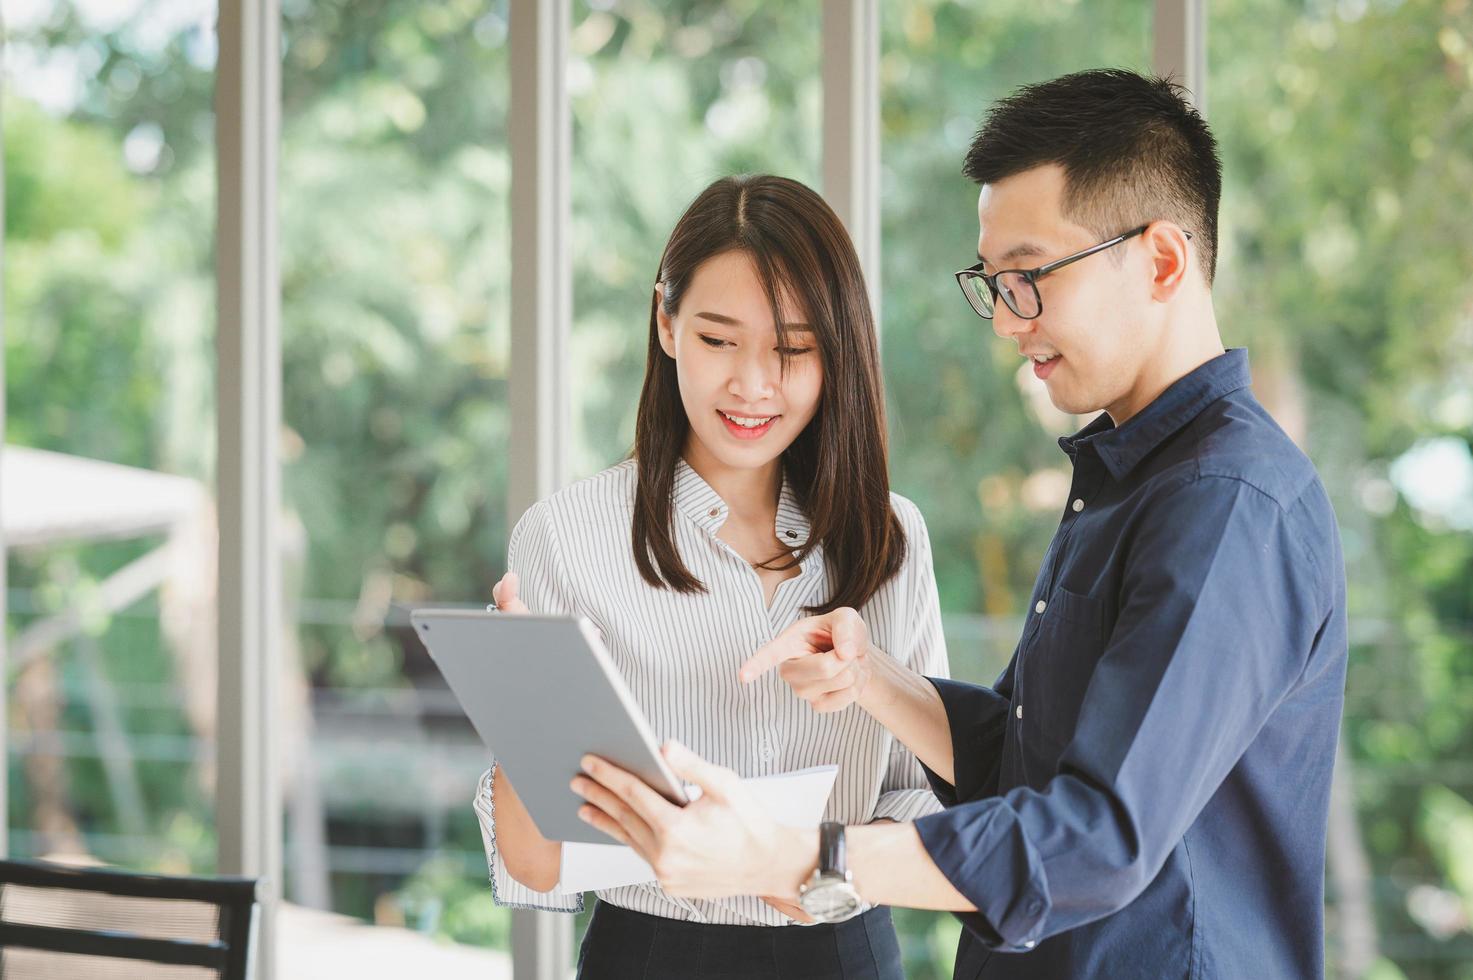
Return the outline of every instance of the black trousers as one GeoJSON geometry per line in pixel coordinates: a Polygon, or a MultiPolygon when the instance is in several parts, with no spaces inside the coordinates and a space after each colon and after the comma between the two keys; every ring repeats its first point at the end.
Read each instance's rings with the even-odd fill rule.
{"type": "Polygon", "coordinates": [[[578,980],[785,980],[904,980],[900,949],[888,908],[880,907],[842,923],[784,927],[716,925],[680,921],[629,910],[600,901],[595,909],[579,954],[578,980]]]}

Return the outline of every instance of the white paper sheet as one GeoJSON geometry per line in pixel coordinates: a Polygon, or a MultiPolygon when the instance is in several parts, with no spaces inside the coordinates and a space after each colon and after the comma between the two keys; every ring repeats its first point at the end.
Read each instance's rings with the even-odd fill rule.
{"type": "MultiPolygon", "coordinates": [[[[815,828],[820,823],[837,774],[838,766],[828,765],[771,776],[747,778],[742,781],[779,824],[802,829],[815,828]]],[[[600,890],[656,880],[652,868],[629,847],[612,843],[607,845],[565,842],[562,849],[561,869],[558,891],[568,893],[600,890]]]]}

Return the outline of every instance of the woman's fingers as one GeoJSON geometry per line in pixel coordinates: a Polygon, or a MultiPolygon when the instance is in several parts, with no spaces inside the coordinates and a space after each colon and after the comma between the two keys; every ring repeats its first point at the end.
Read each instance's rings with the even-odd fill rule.
{"type": "Polygon", "coordinates": [[[531,611],[521,600],[518,594],[519,590],[519,578],[514,572],[508,572],[493,586],[492,595],[497,611],[508,614],[527,614],[531,611]]]}

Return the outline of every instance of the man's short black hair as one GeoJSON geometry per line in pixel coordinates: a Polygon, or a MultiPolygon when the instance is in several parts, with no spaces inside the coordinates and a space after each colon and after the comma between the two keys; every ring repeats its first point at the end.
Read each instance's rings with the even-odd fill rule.
{"type": "Polygon", "coordinates": [[[1042,165],[1059,164],[1064,170],[1066,186],[1063,206],[1065,217],[1107,238],[1154,220],[1171,220],[1192,233],[1208,286],[1214,279],[1217,248],[1217,216],[1221,191],[1221,165],[1214,137],[1179,85],[1170,80],[1117,69],[1100,69],[1079,72],[1022,88],[994,105],[968,150],[962,173],[978,184],[989,184],[1042,165]]]}

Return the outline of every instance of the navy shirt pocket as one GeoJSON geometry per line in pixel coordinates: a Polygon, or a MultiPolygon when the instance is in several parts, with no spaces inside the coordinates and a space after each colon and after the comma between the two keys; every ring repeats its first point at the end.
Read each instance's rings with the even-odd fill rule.
{"type": "Polygon", "coordinates": [[[1104,644],[1103,605],[1100,599],[1057,586],[1048,599],[1027,664],[1028,679],[1026,700],[1025,735],[1031,733],[1049,754],[1056,757],[1072,739],[1085,693],[1104,644]]]}

